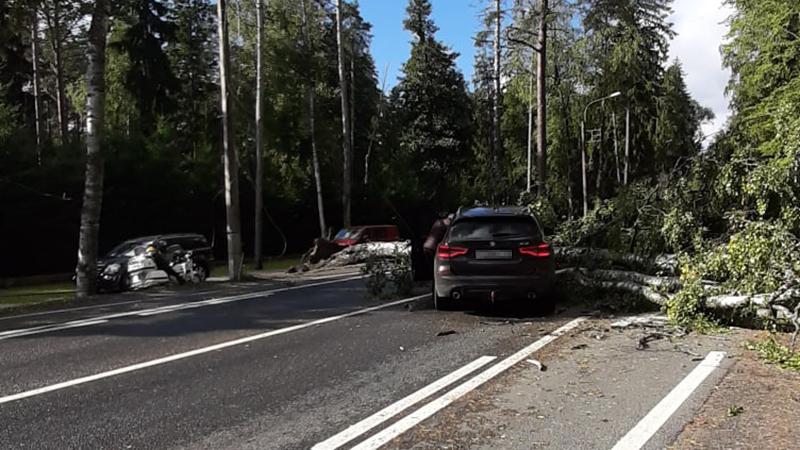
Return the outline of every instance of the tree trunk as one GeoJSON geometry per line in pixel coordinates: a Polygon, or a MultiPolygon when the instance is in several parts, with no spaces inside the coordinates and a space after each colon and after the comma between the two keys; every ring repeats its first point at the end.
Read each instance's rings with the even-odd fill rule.
{"type": "Polygon", "coordinates": [[[221,93],[221,108],[223,121],[224,175],[226,209],[228,265],[229,278],[236,281],[240,280],[243,260],[240,229],[239,187],[238,178],[238,161],[235,146],[234,134],[229,87],[230,60],[228,34],[228,23],[226,13],[226,0],[217,0],[218,23],[220,83],[221,93]]]}
{"type": "Polygon", "coordinates": [[[499,166],[500,156],[502,149],[501,135],[500,128],[502,95],[501,90],[501,25],[502,19],[501,0],[495,0],[495,23],[493,49],[494,50],[493,91],[494,96],[493,101],[492,132],[492,145],[493,149],[492,158],[492,175],[495,180],[500,180],[499,166]]]}
{"type": "MultiPolygon", "coordinates": [[[[325,219],[321,173],[316,142],[316,99],[314,81],[316,73],[313,73],[307,87],[309,106],[309,119],[310,135],[312,150],[312,162],[315,182],[318,214],[320,229],[320,237],[324,237],[327,231],[326,219],[325,219]]],[[[306,7],[306,0],[302,0],[302,7],[303,35],[307,52],[310,58],[312,54],[310,44],[310,34],[308,28],[308,23],[306,7]]]]}
{"type": "Polygon", "coordinates": [[[344,55],[342,21],[342,0],[336,0],[336,18],[338,61],[338,71],[340,86],[342,121],[343,166],[342,202],[343,212],[343,226],[348,228],[351,224],[351,206],[352,200],[351,196],[352,186],[352,149],[350,139],[350,121],[348,104],[348,85],[346,77],[344,55]]]}
{"type": "Polygon", "coordinates": [[[529,76],[529,94],[528,113],[527,158],[527,183],[526,192],[530,193],[532,186],[532,154],[533,132],[533,115],[534,81],[534,76],[533,59],[531,62],[531,70],[529,76]]]}
{"type": "Polygon", "coordinates": [[[67,127],[66,95],[65,88],[63,60],[63,28],[61,9],[61,0],[53,0],[51,13],[46,12],[45,16],[49,30],[50,44],[53,52],[54,60],[53,68],[55,73],[56,85],[56,94],[57,112],[60,138],[62,144],[66,143],[67,127]]]}
{"type": "Polygon", "coordinates": [[[36,7],[34,7],[32,18],[31,44],[32,58],[32,82],[34,101],[34,111],[35,115],[34,119],[35,127],[36,151],[37,165],[42,166],[42,144],[41,115],[41,105],[39,87],[39,78],[38,59],[39,51],[38,47],[39,37],[39,21],[36,7]]]}
{"type": "Polygon", "coordinates": [[[86,134],[87,152],[84,193],[81,214],[78,257],[76,272],[76,295],[80,298],[85,298],[96,293],[98,243],[103,190],[104,165],[102,149],[104,128],[105,88],[104,72],[105,64],[106,39],[108,28],[109,0],[95,0],[89,33],[87,76],[86,134]]]}
{"type": "Polygon", "coordinates": [[[263,267],[262,262],[263,212],[263,169],[262,114],[263,108],[261,83],[262,85],[262,45],[263,23],[262,0],[255,0],[257,29],[256,44],[256,76],[255,125],[256,129],[255,144],[256,167],[255,182],[255,207],[254,216],[255,220],[254,253],[254,264],[256,269],[260,271],[263,267]]]}
{"type": "Polygon", "coordinates": [[[620,163],[618,147],[617,131],[617,127],[616,112],[613,112],[612,115],[613,137],[614,145],[614,150],[615,166],[617,183],[620,184],[621,182],[621,178],[620,163]]]}
{"type": "Polygon", "coordinates": [[[355,77],[354,73],[355,49],[355,37],[351,35],[350,46],[349,77],[349,89],[350,127],[349,129],[350,133],[350,142],[352,150],[351,153],[352,157],[351,162],[355,160],[356,149],[355,140],[355,125],[356,121],[355,110],[355,77]]]}
{"type": "Polygon", "coordinates": [[[540,12],[537,63],[537,138],[538,194],[540,198],[545,195],[547,170],[546,157],[547,144],[546,139],[546,67],[547,31],[547,24],[548,4],[548,0],[540,0],[540,12]]]}
{"type": "Polygon", "coordinates": [[[588,203],[587,180],[587,164],[586,160],[587,146],[585,134],[585,129],[586,125],[584,120],[581,123],[581,164],[582,186],[583,217],[586,217],[588,213],[588,203]]]}
{"type": "Polygon", "coordinates": [[[629,105],[626,109],[626,131],[625,138],[624,161],[623,184],[627,186],[628,182],[630,167],[630,109],[629,105]]]}

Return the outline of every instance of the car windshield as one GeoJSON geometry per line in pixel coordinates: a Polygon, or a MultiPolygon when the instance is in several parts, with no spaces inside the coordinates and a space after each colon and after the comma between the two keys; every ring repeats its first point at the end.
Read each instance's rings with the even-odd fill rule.
{"type": "Polygon", "coordinates": [[[107,257],[117,257],[124,256],[131,257],[135,255],[135,249],[138,247],[144,247],[146,243],[139,241],[127,241],[120,244],[107,253],[107,257]]]}
{"type": "Polygon", "coordinates": [[[339,240],[340,239],[347,239],[352,238],[356,235],[358,230],[354,229],[343,229],[339,231],[335,237],[335,239],[339,240]]]}
{"type": "Polygon", "coordinates": [[[531,219],[521,217],[517,218],[506,218],[488,217],[490,218],[469,219],[456,222],[453,226],[450,232],[450,240],[455,241],[475,241],[530,238],[539,239],[541,235],[538,225],[531,219]]]}

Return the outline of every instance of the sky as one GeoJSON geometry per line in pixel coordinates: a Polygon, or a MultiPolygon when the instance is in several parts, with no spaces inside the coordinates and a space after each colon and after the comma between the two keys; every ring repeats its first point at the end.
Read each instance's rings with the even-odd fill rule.
{"type": "MultiPolygon", "coordinates": [[[[724,22],[731,12],[722,0],[675,0],[672,8],[674,12],[670,19],[677,34],[671,44],[670,60],[677,58],[681,61],[690,93],[701,105],[711,108],[717,117],[713,122],[702,126],[706,136],[721,129],[729,116],[728,101],[724,93],[730,73],[723,68],[719,50],[728,29],[724,22]]],[[[373,25],[373,37],[371,49],[379,75],[379,82],[389,89],[395,85],[402,65],[409,55],[411,37],[402,27],[407,0],[359,0],[362,16],[373,25]]],[[[472,78],[474,53],[473,36],[480,27],[483,0],[432,0],[434,21],[439,28],[437,38],[459,54],[457,63],[468,82],[472,78]]]]}

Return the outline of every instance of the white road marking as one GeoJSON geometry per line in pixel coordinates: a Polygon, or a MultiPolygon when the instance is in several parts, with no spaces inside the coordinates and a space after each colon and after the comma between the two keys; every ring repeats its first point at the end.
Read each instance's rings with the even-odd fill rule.
{"type": "Polygon", "coordinates": [[[427,386],[394,403],[326,440],[315,445],[311,450],[335,450],[398,414],[404,410],[432,395],[478,369],[495,360],[496,356],[483,356],[427,386]]]}
{"type": "Polygon", "coordinates": [[[561,336],[579,326],[587,318],[581,317],[575,319],[535,342],[487,369],[474,377],[420,408],[389,427],[371,437],[353,448],[358,450],[375,449],[379,448],[433,415],[493,378],[502,373],[561,336]]]}
{"type": "Polygon", "coordinates": [[[726,352],[711,351],[701,363],[696,367],[633,428],[614,446],[612,450],[637,450],[643,447],[651,438],[691,395],[713,371],[718,368],[726,356],[726,352]]]}
{"type": "Polygon", "coordinates": [[[30,328],[9,330],[0,332],[0,341],[13,338],[51,332],[73,327],[93,325],[107,322],[108,320],[125,317],[138,316],[142,317],[187,309],[253,299],[269,296],[277,293],[313,287],[317,287],[337,283],[356,280],[364,277],[356,276],[346,278],[272,289],[233,296],[168,305],[155,308],[122,312],[61,323],[44,325],[30,328]]]}
{"type": "Polygon", "coordinates": [[[15,394],[0,397],[0,404],[6,403],[100,380],[107,378],[192,357],[264,339],[347,318],[416,301],[429,297],[429,294],[420,296],[399,300],[347,313],[320,319],[296,325],[224,342],[209,346],[160,358],[91,375],[15,394]]]}

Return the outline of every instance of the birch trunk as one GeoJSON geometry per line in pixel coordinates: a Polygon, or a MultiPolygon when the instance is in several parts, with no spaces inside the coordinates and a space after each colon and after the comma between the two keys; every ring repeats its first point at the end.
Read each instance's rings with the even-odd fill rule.
{"type": "Polygon", "coordinates": [[[537,138],[538,194],[540,198],[545,195],[547,174],[546,153],[547,149],[546,134],[546,122],[547,118],[546,107],[546,61],[547,39],[547,24],[548,4],[548,0],[540,0],[540,13],[537,60],[537,138]]]}
{"type": "Polygon", "coordinates": [[[35,115],[34,119],[35,125],[36,151],[37,165],[42,166],[42,152],[41,107],[39,85],[39,78],[38,57],[39,53],[38,44],[39,40],[38,13],[35,5],[32,17],[31,43],[32,59],[32,79],[34,102],[34,111],[35,115]]]}
{"type": "Polygon", "coordinates": [[[343,226],[348,228],[351,224],[351,207],[352,201],[351,197],[352,185],[352,149],[350,139],[350,121],[348,103],[348,85],[346,77],[344,55],[342,21],[342,0],[336,0],[336,22],[337,38],[338,60],[338,71],[340,86],[342,121],[343,166],[342,202],[343,212],[343,226]]]}
{"type": "Polygon", "coordinates": [[[231,114],[229,84],[230,62],[228,32],[228,23],[226,13],[226,0],[217,0],[218,23],[220,83],[221,93],[221,107],[223,122],[224,176],[227,228],[228,273],[231,280],[237,281],[241,279],[242,255],[239,197],[238,168],[238,162],[234,138],[233,120],[231,114]]]}
{"type": "Polygon", "coordinates": [[[96,293],[98,241],[103,190],[104,164],[102,149],[103,144],[105,96],[105,82],[104,78],[106,41],[108,26],[109,5],[108,0],[96,0],[89,31],[87,78],[86,132],[87,152],[84,193],[81,214],[78,257],[76,272],[76,297],[85,298],[96,293]]]}
{"type": "Polygon", "coordinates": [[[620,163],[618,147],[617,128],[616,112],[613,112],[612,115],[613,137],[614,145],[614,150],[615,164],[617,184],[621,184],[621,178],[620,163]]]}
{"type": "MultiPolygon", "coordinates": [[[[309,105],[309,119],[310,135],[312,150],[312,162],[314,174],[316,193],[319,224],[320,226],[320,237],[324,237],[327,231],[326,219],[325,218],[321,175],[316,138],[316,110],[315,77],[316,73],[314,71],[308,83],[307,90],[309,105]]],[[[310,58],[313,54],[310,42],[310,34],[308,29],[308,25],[306,0],[302,0],[302,18],[304,45],[310,58]]]]}
{"type": "Polygon", "coordinates": [[[534,74],[533,61],[531,61],[531,65],[529,77],[529,93],[528,114],[527,159],[527,180],[526,191],[530,194],[532,187],[532,156],[533,134],[533,111],[534,107],[533,103],[534,93],[534,74]]]}
{"type": "Polygon", "coordinates": [[[262,85],[262,45],[263,21],[262,0],[255,0],[257,29],[256,42],[256,76],[255,125],[256,129],[255,144],[256,163],[255,186],[255,208],[254,215],[255,219],[254,254],[254,264],[256,269],[260,271],[263,267],[262,262],[263,212],[263,169],[262,114],[263,108],[261,83],[262,85]]]}
{"type": "Polygon", "coordinates": [[[494,179],[499,181],[500,177],[499,168],[499,164],[501,149],[500,121],[501,119],[501,104],[502,100],[501,89],[501,70],[500,66],[501,52],[501,24],[502,20],[501,7],[501,0],[495,0],[495,23],[493,48],[494,54],[493,89],[494,93],[493,104],[492,129],[492,145],[493,149],[492,160],[492,174],[494,179]]]}

